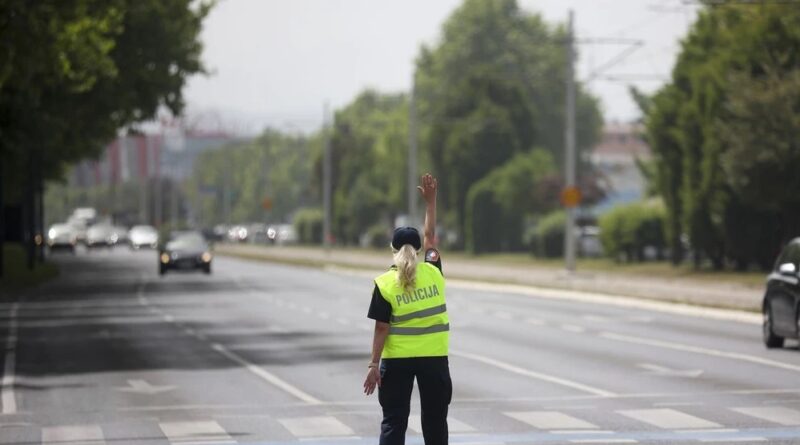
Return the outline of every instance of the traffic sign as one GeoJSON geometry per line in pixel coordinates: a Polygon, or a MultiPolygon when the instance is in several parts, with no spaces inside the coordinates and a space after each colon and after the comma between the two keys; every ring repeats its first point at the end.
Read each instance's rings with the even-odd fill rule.
{"type": "Polygon", "coordinates": [[[565,187],[562,191],[560,197],[561,202],[564,207],[568,208],[572,208],[576,207],[580,204],[582,196],[580,190],[576,187],[572,186],[570,187],[565,187]]]}

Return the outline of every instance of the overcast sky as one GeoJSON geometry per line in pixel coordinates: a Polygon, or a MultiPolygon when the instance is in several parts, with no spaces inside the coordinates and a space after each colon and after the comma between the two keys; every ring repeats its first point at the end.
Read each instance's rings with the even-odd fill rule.
{"type": "MultiPolygon", "coordinates": [[[[203,59],[211,72],[209,76],[190,79],[186,91],[189,118],[204,125],[238,132],[255,133],[268,125],[289,130],[313,130],[321,124],[324,104],[327,100],[335,109],[346,104],[362,90],[369,87],[388,92],[408,91],[415,59],[422,44],[434,45],[439,37],[442,23],[462,0],[221,0],[206,21],[202,37],[205,47],[203,59]]],[[[564,22],[569,8],[575,11],[576,37],[580,39],[623,38],[642,40],[642,46],[602,74],[616,77],[647,76],[634,84],[646,91],[654,91],[668,77],[682,37],[695,17],[696,8],[681,0],[518,0],[525,11],[541,13],[548,22],[564,22]]],[[[629,82],[596,79],[587,85],[599,97],[607,120],[633,120],[639,115],[627,91],[629,82]]],[[[581,80],[626,49],[628,45],[584,44],[579,47],[578,76],[581,80]]]]}

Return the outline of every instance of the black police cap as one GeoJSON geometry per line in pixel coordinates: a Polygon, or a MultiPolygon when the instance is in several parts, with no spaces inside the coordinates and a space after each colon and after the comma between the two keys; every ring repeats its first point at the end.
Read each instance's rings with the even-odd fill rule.
{"type": "Polygon", "coordinates": [[[392,240],[392,247],[397,250],[401,249],[403,245],[409,244],[416,250],[420,250],[421,246],[421,239],[418,230],[412,227],[400,227],[395,229],[392,240]]]}

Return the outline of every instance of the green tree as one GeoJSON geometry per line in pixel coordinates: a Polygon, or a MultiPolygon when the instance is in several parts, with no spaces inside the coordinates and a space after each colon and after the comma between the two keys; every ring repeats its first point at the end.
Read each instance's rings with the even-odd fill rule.
{"type": "Polygon", "coordinates": [[[647,112],[648,137],[658,162],[657,180],[667,208],[667,233],[675,263],[680,260],[680,237],[687,234],[698,266],[703,255],[718,269],[732,259],[740,269],[755,261],[764,268],[785,239],[796,234],[800,226],[792,208],[796,208],[794,199],[778,191],[789,179],[783,171],[797,164],[792,144],[797,132],[792,120],[797,116],[795,72],[800,68],[800,10],[783,4],[753,6],[731,5],[704,8],[684,42],[670,83],[655,95],[647,112]]]}
{"type": "MultiPolygon", "coordinates": [[[[524,13],[514,0],[466,0],[443,25],[441,42],[433,48],[423,47],[417,62],[415,78],[417,101],[423,126],[422,148],[428,153],[442,185],[440,200],[446,221],[464,235],[468,192],[473,185],[517,154],[539,146],[549,151],[557,164],[561,165],[563,144],[565,56],[562,43],[565,35],[563,30],[546,24],[539,15],[524,13]]],[[[602,120],[596,100],[579,87],[578,104],[578,147],[581,152],[593,145],[602,120]]]]}

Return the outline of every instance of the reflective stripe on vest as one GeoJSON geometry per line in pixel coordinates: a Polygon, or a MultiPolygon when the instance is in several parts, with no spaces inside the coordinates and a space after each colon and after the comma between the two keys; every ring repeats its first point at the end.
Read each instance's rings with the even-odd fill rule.
{"type": "Polygon", "coordinates": [[[389,334],[400,335],[421,335],[449,331],[449,323],[445,324],[441,324],[427,327],[390,327],[389,334]]]}
{"type": "Polygon", "coordinates": [[[401,287],[397,279],[397,270],[391,270],[376,278],[375,282],[382,296],[392,307],[389,332],[383,350],[382,358],[400,358],[442,356],[448,356],[449,340],[449,321],[445,300],[445,281],[439,269],[429,263],[418,263],[417,268],[415,288],[407,291],[401,287]]]}

